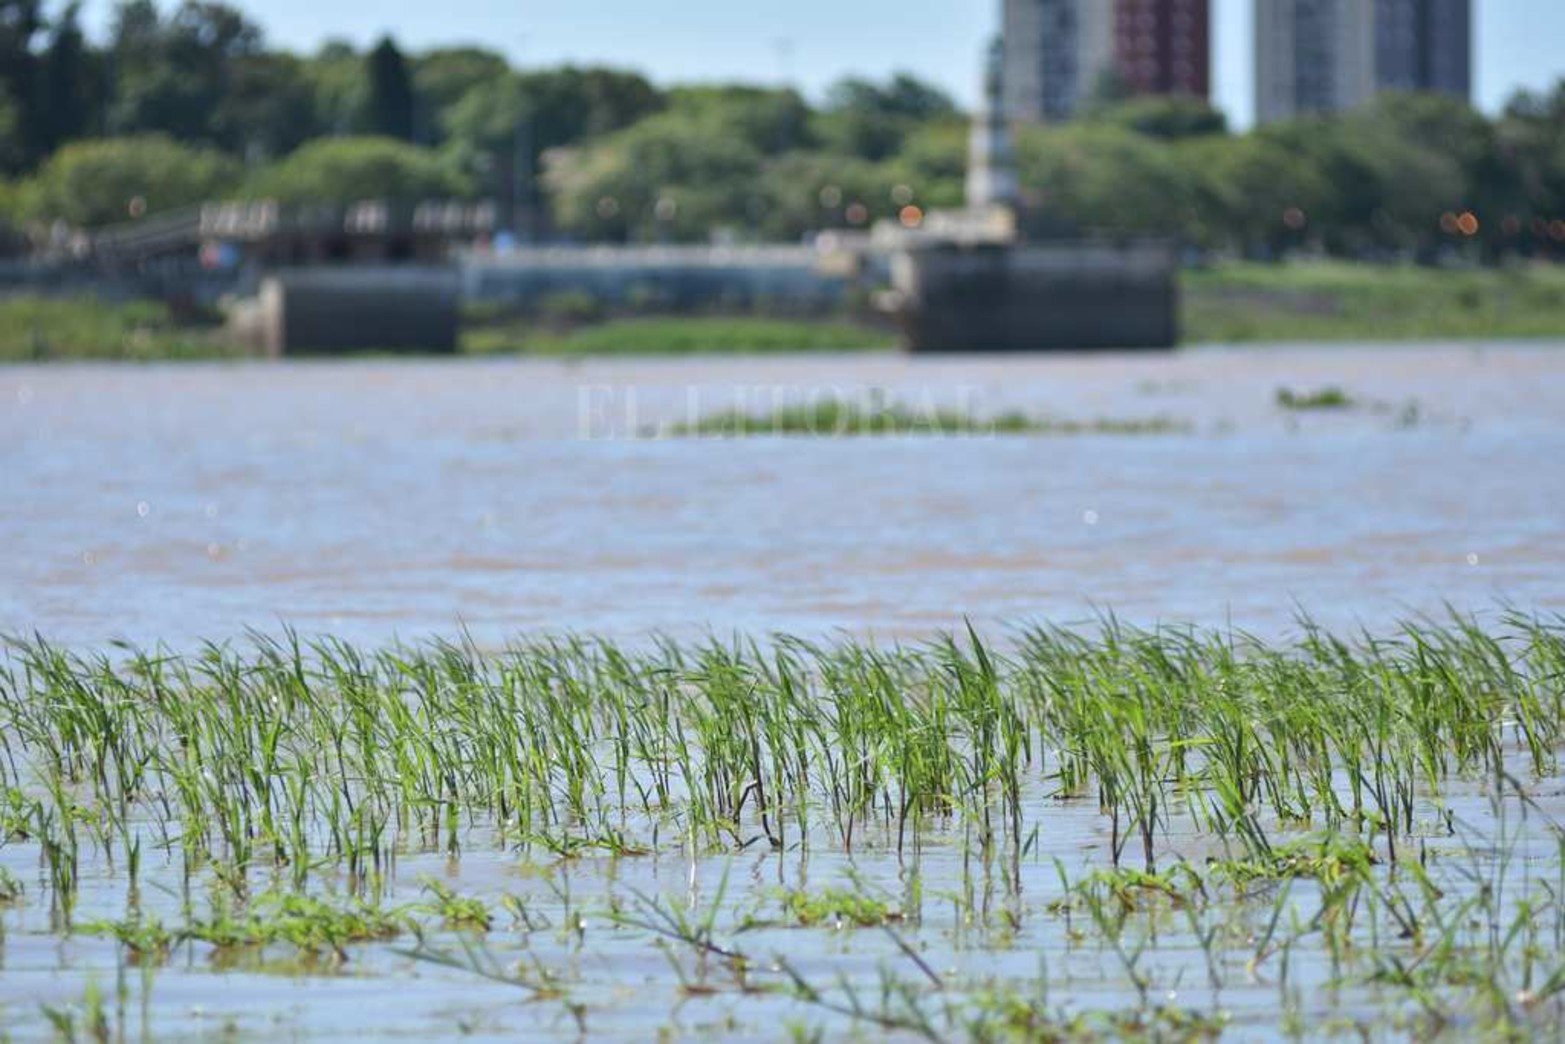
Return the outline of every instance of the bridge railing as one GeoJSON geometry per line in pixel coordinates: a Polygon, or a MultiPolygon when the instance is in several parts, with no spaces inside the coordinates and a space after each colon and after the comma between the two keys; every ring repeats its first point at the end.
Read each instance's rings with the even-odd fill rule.
{"type": "Polygon", "coordinates": [[[87,233],[92,255],[102,260],[129,261],[192,249],[211,241],[262,243],[286,237],[315,236],[385,237],[403,235],[427,238],[465,239],[493,233],[498,227],[498,207],[491,201],[433,200],[413,201],[364,200],[348,204],[284,204],[274,200],[209,202],[161,212],[135,221],[98,228],[87,233]]]}

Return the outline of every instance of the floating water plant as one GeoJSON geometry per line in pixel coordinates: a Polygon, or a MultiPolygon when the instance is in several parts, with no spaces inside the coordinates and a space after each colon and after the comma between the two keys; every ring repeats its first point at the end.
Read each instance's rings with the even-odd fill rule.
{"type": "Polygon", "coordinates": [[[1276,393],[1276,403],[1281,409],[1300,412],[1346,410],[1354,408],[1357,404],[1356,400],[1339,386],[1332,385],[1305,392],[1299,392],[1289,388],[1279,388],[1276,393]]]}
{"type": "Polygon", "coordinates": [[[786,894],[783,900],[784,911],[791,921],[806,927],[828,923],[861,927],[876,927],[902,921],[903,915],[893,905],[857,890],[843,889],[827,889],[819,892],[794,891],[786,894]]]}

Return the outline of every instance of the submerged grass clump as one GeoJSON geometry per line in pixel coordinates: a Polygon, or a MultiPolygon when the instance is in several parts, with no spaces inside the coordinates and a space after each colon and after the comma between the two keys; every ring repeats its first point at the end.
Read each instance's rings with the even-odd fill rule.
{"type": "Polygon", "coordinates": [[[1346,410],[1354,408],[1357,404],[1356,400],[1339,386],[1333,385],[1306,392],[1298,392],[1290,388],[1279,388],[1276,393],[1276,402],[1279,408],[1290,411],[1319,411],[1346,410]]]}
{"type": "Polygon", "coordinates": [[[999,436],[1163,435],[1189,432],[1189,426],[1168,418],[1120,419],[1104,418],[1077,420],[1033,416],[1016,410],[985,417],[950,409],[917,409],[876,397],[867,402],[828,398],[781,405],[766,411],[729,410],[667,427],[663,433],[678,437],[801,436],[826,437],[874,436],[999,436]]]}
{"type": "Polygon", "coordinates": [[[890,903],[856,890],[839,888],[828,888],[818,892],[792,891],[783,896],[783,908],[791,922],[807,927],[823,924],[842,924],[860,927],[877,927],[903,920],[902,914],[890,903]]]}
{"type": "Polygon", "coordinates": [[[1511,613],[1493,628],[1466,619],[1408,624],[1389,634],[1340,637],[1306,622],[1286,643],[1190,629],[1137,630],[1109,619],[1093,633],[1034,626],[994,645],[971,631],[916,645],[733,640],[630,648],[591,639],[536,640],[493,655],[448,642],[375,651],[288,636],[176,655],[165,652],[76,653],[38,641],[13,642],[0,675],[0,778],[7,859],[23,852],[38,870],[24,903],[51,931],[113,938],[129,963],[163,970],[179,946],[202,947],[216,962],[282,945],[312,968],[334,968],[411,933],[410,958],[559,1005],[584,1026],[595,1003],[576,994],[581,956],[663,949],[674,999],[753,998],[807,1019],[942,1039],[1208,1038],[1229,1025],[1228,996],[1246,996],[1272,1029],[1326,1010],[1358,1026],[1387,1013],[1416,1036],[1461,1027],[1504,1038],[1565,1017],[1565,837],[1548,809],[1565,743],[1565,623],[1511,613]],[[1049,994],[1056,972],[993,977],[954,957],[1034,948],[1075,982],[1087,960],[1118,992],[1106,1015],[1063,1009],[1049,994]],[[842,927],[840,946],[880,947],[879,972],[829,981],[798,937],[842,927]],[[476,855],[519,867],[503,896],[463,894],[458,873],[476,855]],[[741,857],[758,867],[751,896],[699,888],[701,865],[741,857]],[[77,916],[78,896],[107,876],[124,884],[123,914],[105,921],[77,916]],[[622,881],[623,867],[674,864],[684,884],[675,900],[622,881]],[[1163,1000],[1190,974],[1205,980],[1212,1000],[1187,1007],[1163,1000]],[[842,870],[848,885],[810,885],[805,868],[823,861],[842,870]],[[417,901],[384,906],[403,874],[420,882],[417,901]],[[1303,998],[1330,987],[1325,1009],[1303,998]]]}

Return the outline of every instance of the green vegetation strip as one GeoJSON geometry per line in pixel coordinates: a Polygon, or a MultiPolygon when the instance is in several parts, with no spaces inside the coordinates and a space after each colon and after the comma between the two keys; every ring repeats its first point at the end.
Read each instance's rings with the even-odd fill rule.
{"type": "Polygon", "coordinates": [[[563,332],[538,324],[518,323],[464,331],[462,342],[463,351],[480,354],[513,353],[558,356],[741,354],[796,352],[885,350],[895,347],[896,337],[882,329],[844,321],[798,320],[751,317],[659,317],[608,321],[563,332]]]}
{"type": "Polygon", "coordinates": [[[0,362],[45,361],[92,359],[157,360],[228,356],[237,354],[212,329],[178,322],[165,305],[150,301],[110,302],[91,297],[61,297],[16,296],[0,298],[0,362]]]}
{"type": "MultiPolygon", "coordinates": [[[[1467,271],[1338,263],[1282,265],[1233,264],[1184,272],[1184,340],[1186,344],[1444,340],[1565,337],[1565,267],[1542,266],[1467,271]]],[[[527,354],[554,357],[666,356],[814,352],[886,351],[895,348],[898,338],[885,328],[846,320],[735,316],[666,316],[601,320],[586,300],[577,304],[581,317],[547,315],[534,320],[496,318],[476,309],[461,334],[461,349],[468,354],[527,354]]],[[[19,296],[0,299],[0,361],[42,361],[77,358],[150,360],[239,355],[214,327],[178,322],[165,306],[149,302],[114,303],[87,297],[53,298],[19,296]]]]}
{"type": "Polygon", "coordinates": [[[1151,435],[1189,433],[1190,426],[1167,418],[1074,420],[1032,416],[1019,412],[1008,412],[987,418],[951,410],[919,410],[877,398],[864,403],[829,398],[782,406],[763,412],[729,411],[670,426],[664,433],[679,437],[804,436],[830,437],[881,436],[1031,435],[1036,436],[1117,435],[1151,435]]]}
{"type": "Polygon", "coordinates": [[[1554,264],[1471,270],[1432,269],[1408,265],[1376,266],[1334,261],[1278,265],[1234,264],[1183,272],[1183,340],[1188,344],[1342,341],[1458,340],[1492,338],[1556,338],[1565,336],[1565,268],[1554,264]]]}
{"type": "Polygon", "coordinates": [[[1350,410],[1356,405],[1355,401],[1348,393],[1338,386],[1328,386],[1307,392],[1299,392],[1289,388],[1279,388],[1276,394],[1276,402],[1280,409],[1298,412],[1350,410]]]}

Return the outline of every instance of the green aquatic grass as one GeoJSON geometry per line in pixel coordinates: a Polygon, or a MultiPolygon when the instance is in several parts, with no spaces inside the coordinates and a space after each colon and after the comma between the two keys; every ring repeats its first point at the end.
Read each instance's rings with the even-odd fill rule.
{"type": "Polygon", "coordinates": [[[438,916],[446,927],[488,932],[494,920],[486,905],[480,900],[459,895],[447,885],[431,878],[425,878],[424,889],[431,899],[419,908],[425,912],[438,916]]]}
{"type": "MultiPolygon", "coordinates": [[[[346,963],[348,946],[392,940],[415,929],[412,914],[426,909],[387,910],[358,898],[334,902],[311,896],[271,890],[245,902],[243,914],[226,913],[175,928],[137,914],[120,921],[94,921],[75,925],[75,933],[114,938],[136,963],[158,963],[168,960],[178,946],[194,943],[206,945],[218,961],[232,963],[241,952],[258,952],[274,946],[289,946],[302,960],[346,963]]],[[[471,900],[458,900],[448,893],[441,897],[471,916],[471,900]]],[[[434,911],[450,916],[444,904],[434,911]]]]}
{"type": "Polygon", "coordinates": [[[532,321],[473,326],[462,333],[462,351],[477,354],[525,354],[555,356],[681,355],[883,351],[896,347],[897,337],[880,327],[840,320],[753,317],[667,316],[619,319],[584,325],[565,331],[532,321]]]}
{"type": "Polygon", "coordinates": [[[1213,1036],[1227,1025],[1221,1005],[1174,1006],[1163,938],[1178,936],[1178,975],[1204,979],[1213,991],[1258,977],[1278,982],[1277,1028],[1308,1011],[1303,990],[1368,991],[1420,1035],[1452,1024],[1512,1037],[1560,1017],[1565,987],[1565,838],[1543,804],[1565,748],[1565,620],[1508,613],[1489,620],[1414,621],[1380,634],[1333,635],[1303,619],[1287,641],[1183,628],[1136,629],[1108,617],[1090,631],[1035,625],[990,641],[971,630],[909,645],[774,638],[626,646],[587,638],[537,639],[494,654],[451,642],[368,650],[330,640],[256,637],[193,651],[71,651],[34,639],[10,643],[0,676],[0,795],[6,847],[21,846],[37,865],[37,883],[13,899],[50,914],[51,931],[113,938],[129,964],[154,969],[191,946],[220,966],[252,967],[281,947],[294,974],[337,970],[367,948],[412,936],[406,956],[450,972],[470,973],[591,1020],[559,962],[517,960],[508,940],[592,956],[595,946],[662,947],[681,998],[780,998],[819,1016],[935,1040],[1213,1036]],[[1063,1012],[1040,972],[1037,992],[952,971],[927,952],[935,918],[969,947],[998,951],[1043,920],[1058,923],[1068,961],[1084,947],[1111,965],[1131,998],[1114,1013],[1063,1012]],[[428,877],[417,903],[382,905],[406,859],[434,859],[452,874],[478,850],[521,866],[546,865],[551,895],[464,895],[455,883],[428,877]],[[670,899],[612,883],[637,861],[678,867],[737,856],[801,869],[779,893],[767,870],[748,897],[730,884],[670,899]],[[843,927],[855,940],[880,939],[891,959],[876,981],[826,978],[757,941],[769,927],[799,934],[843,927]],[[1052,835],[1063,818],[1090,817],[1103,854],[1084,870],[1066,867],[1052,835]],[[78,917],[76,896],[108,872],[128,896],[119,920],[78,917]],[[822,859],[896,867],[897,873],[810,886],[801,868],[822,859]],[[926,859],[954,868],[949,888],[925,889],[926,859]],[[1327,976],[1300,981],[1293,969],[1302,953],[1327,976]],[[596,875],[610,884],[586,900],[571,891],[596,875]],[[1470,824],[1476,793],[1486,818],[1470,824]]]}
{"type": "Polygon", "coordinates": [[[859,927],[879,927],[904,920],[903,915],[892,904],[854,889],[842,888],[829,888],[816,892],[792,891],[784,895],[782,904],[785,914],[791,922],[807,927],[825,924],[844,924],[859,927]]]}
{"type": "Polygon", "coordinates": [[[1189,433],[1191,426],[1168,418],[1122,419],[1103,418],[1080,420],[1032,416],[1015,410],[986,417],[949,409],[917,409],[876,396],[862,402],[829,397],[781,405],[766,411],[729,410],[671,425],[656,433],[679,437],[809,436],[818,437],[911,436],[1015,436],[1160,435],[1189,433]]]}
{"type": "Polygon", "coordinates": [[[16,904],[22,899],[25,893],[25,888],[21,881],[17,879],[11,871],[5,868],[0,868],[0,909],[16,904]]]}
{"type": "Polygon", "coordinates": [[[1041,785],[1063,799],[1096,795],[1114,841],[1114,859],[1153,870],[1175,807],[1251,855],[1276,856],[1267,821],[1382,838],[1387,859],[1398,859],[1416,799],[1439,795],[1450,778],[1499,771],[1507,743],[1520,743],[1533,773],[1553,772],[1565,719],[1565,641],[1555,623],[1517,619],[1498,637],[1465,623],[1449,627],[1408,625],[1396,639],[1353,645],[1311,628],[1287,647],[1179,630],[1140,632],[1113,623],[1095,637],[1049,628],[1026,630],[1004,654],[972,634],[910,649],[810,643],[669,645],[641,653],[586,639],[533,643],[491,658],[454,644],[368,653],[336,642],[262,641],[245,654],[217,645],[196,656],[79,654],[36,642],[13,643],[0,688],[4,791],[10,832],[45,842],[68,884],[73,855],[86,845],[118,853],[132,875],[142,862],[142,841],[235,869],[273,865],[301,882],[326,858],[364,881],[383,871],[400,844],[438,847],[459,858],[464,829],[485,820],[513,843],[556,851],[652,852],[657,824],[676,824],[682,843],[817,842],[823,828],[850,850],[858,832],[891,828],[896,846],[934,823],[980,822],[986,838],[1021,845],[1046,817],[1024,795],[1041,785]]]}

